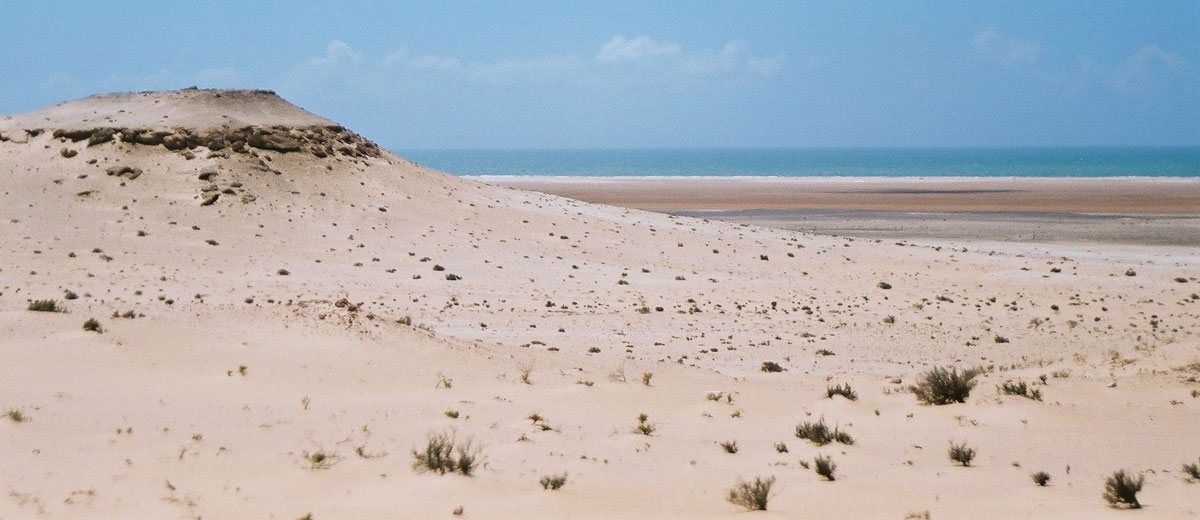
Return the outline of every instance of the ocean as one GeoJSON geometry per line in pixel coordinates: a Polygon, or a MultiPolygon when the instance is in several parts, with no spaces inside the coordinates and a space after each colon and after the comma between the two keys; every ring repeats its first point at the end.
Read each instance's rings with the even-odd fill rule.
{"type": "Polygon", "coordinates": [[[1200,177],[1200,146],[1183,147],[1078,147],[867,149],[843,148],[836,149],[784,148],[748,149],[558,149],[514,150],[398,150],[399,155],[422,165],[460,176],[638,177],[1041,177],[1077,178],[1148,177],[1200,177]]]}

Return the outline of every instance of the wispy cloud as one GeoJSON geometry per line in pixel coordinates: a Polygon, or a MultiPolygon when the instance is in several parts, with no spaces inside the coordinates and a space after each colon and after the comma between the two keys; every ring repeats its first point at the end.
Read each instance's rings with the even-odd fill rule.
{"type": "Polygon", "coordinates": [[[636,61],[647,57],[680,55],[682,49],[679,44],[671,42],[659,43],[646,36],[638,36],[628,40],[622,34],[614,37],[603,45],[596,57],[600,61],[613,63],[627,61],[636,61]]]}
{"type": "Polygon", "coordinates": [[[1086,55],[1078,57],[1073,90],[1078,93],[1097,88],[1108,90],[1120,94],[1148,94],[1172,88],[1196,88],[1198,83],[1193,66],[1185,59],[1176,53],[1167,51],[1154,44],[1146,44],[1115,63],[1107,63],[1086,55]]]}
{"type": "Polygon", "coordinates": [[[282,80],[288,88],[308,91],[331,87],[346,88],[351,82],[364,89],[402,88],[406,84],[432,79],[511,85],[524,83],[594,84],[608,82],[613,84],[660,83],[680,79],[716,76],[731,77],[767,78],[778,72],[783,62],[783,56],[762,56],[752,53],[745,42],[738,40],[728,42],[718,51],[688,50],[676,42],[657,41],[647,36],[626,37],[619,34],[600,45],[596,54],[589,56],[571,54],[508,58],[490,61],[472,60],[466,57],[411,53],[408,49],[398,49],[377,60],[371,60],[344,42],[336,40],[327,45],[325,52],[296,65],[282,80]]]}
{"type": "Polygon", "coordinates": [[[1037,41],[1016,39],[1005,35],[993,28],[988,28],[976,32],[970,42],[971,47],[977,55],[987,60],[1009,66],[1020,65],[1031,65],[1038,62],[1045,50],[1037,41]]]}

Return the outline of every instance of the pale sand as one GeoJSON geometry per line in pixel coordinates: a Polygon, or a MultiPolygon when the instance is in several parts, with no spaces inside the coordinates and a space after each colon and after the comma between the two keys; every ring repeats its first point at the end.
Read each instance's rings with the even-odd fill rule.
{"type": "MultiPolygon", "coordinates": [[[[739,478],[777,477],[766,518],[897,518],[927,510],[932,518],[1125,518],[1101,499],[1105,477],[1121,467],[1146,477],[1138,518],[1182,518],[1200,514],[1199,485],[1185,481],[1180,465],[1200,459],[1197,369],[1175,369],[1200,359],[1200,258],[1195,247],[995,243],[956,246],[822,236],[602,206],[455,179],[396,158],[257,151],[221,158],[198,146],[192,160],[159,146],[65,141],[44,133],[26,140],[18,129],[39,118],[36,114],[0,122],[0,229],[0,410],[20,409],[27,421],[0,420],[0,518],[298,518],[448,517],[461,504],[465,518],[745,518],[724,496],[739,478]],[[486,462],[472,477],[415,473],[410,453],[432,432],[452,428],[479,443],[486,462]],[[903,388],[931,365],[989,366],[965,404],[926,407],[903,388]],[[793,436],[796,424],[821,417],[852,433],[855,444],[818,447],[793,436]],[[950,441],[966,441],[979,451],[972,468],[956,467],[945,455],[950,441]],[[998,394],[997,384],[1022,380],[1043,391],[1043,402],[998,394]],[[213,182],[234,192],[203,208],[203,169],[220,169],[213,182]],[[798,465],[820,453],[838,464],[834,483],[798,465]],[[29,299],[58,298],[68,313],[27,312],[29,299]],[[823,390],[831,383],[853,384],[859,400],[826,399],[823,390]],[[140,167],[146,173],[132,180],[104,175],[113,164],[140,167]],[[544,492],[537,480],[565,471],[569,478],[562,490],[544,492]],[[641,412],[658,428],[650,437],[631,432],[641,412]],[[1027,475],[1041,469],[1053,475],[1049,488],[1036,487],[1027,475]],[[314,469],[305,454],[329,453],[329,466],[314,469]],[[732,404],[705,399],[713,390],[733,393],[732,404]],[[759,372],[767,360],[779,362],[787,372],[759,372]],[[717,443],[736,439],[739,452],[726,454],[717,443]],[[94,315],[104,334],[80,329],[94,315]],[[519,381],[519,366],[531,367],[531,385],[519,381]],[[526,418],[543,415],[548,431],[526,418]],[[145,317],[113,318],[128,309],[145,317]],[[336,306],[340,297],[363,307],[336,306]]],[[[57,124],[116,113],[124,98],[106,98],[58,108],[57,124]]],[[[203,96],[160,95],[152,116],[214,111],[203,96]]]]}

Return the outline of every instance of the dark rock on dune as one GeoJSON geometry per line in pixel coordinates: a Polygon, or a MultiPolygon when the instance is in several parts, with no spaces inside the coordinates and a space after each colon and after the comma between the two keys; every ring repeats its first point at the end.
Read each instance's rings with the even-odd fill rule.
{"type": "Polygon", "coordinates": [[[140,176],[143,172],[141,169],[127,166],[115,166],[107,169],[106,172],[109,176],[126,177],[131,180],[135,179],[140,176]]]}
{"type": "Polygon", "coordinates": [[[97,128],[88,138],[88,147],[93,146],[111,141],[116,133],[116,129],[110,128],[97,128]]]}
{"type": "Polygon", "coordinates": [[[94,129],[55,129],[52,134],[53,137],[58,138],[68,139],[73,142],[77,142],[89,138],[94,133],[94,129]]]}

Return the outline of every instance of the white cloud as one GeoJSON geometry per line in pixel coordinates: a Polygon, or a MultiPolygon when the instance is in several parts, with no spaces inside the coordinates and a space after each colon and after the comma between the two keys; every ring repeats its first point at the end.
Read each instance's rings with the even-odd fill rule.
{"type": "MultiPolygon", "coordinates": [[[[729,41],[718,51],[689,51],[677,43],[656,41],[646,36],[632,37],[616,36],[601,45],[595,56],[551,55],[511,58],[489,61],[473,61],[462,57],[413,53],[408,49],[400,48],[374,61],[340,40],[330,42],[323,53],[296,65],[279,80],[281,91],[313,93],[332,90],[343,93],[354,92],[373,95],[404,91],[416,86],[445,85],[461,81],[501,85],[548,83],[583,85],[657,85],[675,83],[686,77],[698,82],[710,77],[770,77],[781,68],[783,56],[764,57],[753,54],[744,41],[729,41]]],[[[230,81],[237,78],[233,70],[222,73],[219,69],[212,71],[211,76],[230,81]]]]}
{"type": "Polygon", "coordinates": [[[1073,92],[1080,93],[1099,88],[1122,94],[1146,94],[1173,88],[1196,88],[1197,82],[1194,68],[1183,58],[1175,53],[1166,51],[1154,44],[1147,44],[1115,63],[1107,63],[1086,55],[1077,58],[1077,66],[1073,75],[1071,87],[1073,92]]]}
{"type": "Polygon", "coordinates": [[[636,61],[646,57],[655,56],[669,56],[678,55],[682,49],[680,45],[672,42],[659,43],[646,36],[638,36],[628,40],[622,35],[617,35],[603,45],[595,59],[605,62],[613,62],[636,61]]]}
{"type": "Polygon", "coordinates": [[[1164,51],[1155,45],[1144,45],[1113,68],[1109,84],[1112,89],[1119,92],[1129,92],[1153,90],[1161,86],[1166,78],[1173,75],[1186,72],[1188,65],[1184,59],[1173,53],[1164,51]]]}
{"type": "Polygon", "coordinates": [[[434,55],[425,55],[412,58],[407,61],[407,65],[412,68],[417,69],[455,70],[461,67],[461,63],[459,59],[451,57],[442,57],[434,55]]]}
{"type": "Polygon", "coordinates": [[[1035,41],[1029,40],[1018,40],[1007,36],[992,28],[988,28],[977,32],[972,38],[970,44],[974,51],[983,58],[1005,65],[1031,65],[1037,62],[1043,53],[1043,47],[1035,41]]]}

